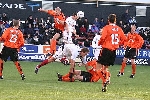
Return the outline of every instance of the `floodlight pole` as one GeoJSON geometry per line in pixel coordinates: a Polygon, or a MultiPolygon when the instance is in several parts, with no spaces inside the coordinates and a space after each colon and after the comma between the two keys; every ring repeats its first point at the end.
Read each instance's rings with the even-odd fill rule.
{"type": "Polygon", "coordinates": [[[95,7],[98,7],[99,3],[98,5],[98,0],[96,0],[96,4],[97,6],[95,7]]]}

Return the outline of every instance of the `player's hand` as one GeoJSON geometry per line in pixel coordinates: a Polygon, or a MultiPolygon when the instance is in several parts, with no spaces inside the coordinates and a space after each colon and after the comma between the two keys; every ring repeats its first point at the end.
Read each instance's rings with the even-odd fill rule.
{"type": "Polygon", "coordinates": [[[78,66],[81,67],[82,65],[82,63],[78,63],[78,66]]]}
{"type": "Polygon", "coordinates": [[[42,8],[39,8],[38,11],[42,11],[42,8]]]}
{"type": "Polygon", "coordinates": [[[19,52],[20,50],[18,47],[17,51],[19,52]]]}
{"type": "Polygon", "coordinates": [[[2,41],[2,38],[0,36],[0,41],[2,41]]]}
{"type": "Polygon", "coordinates": [[[78,38],[79,38],[79,35],[75,34],[75,37],[78,38]]]}

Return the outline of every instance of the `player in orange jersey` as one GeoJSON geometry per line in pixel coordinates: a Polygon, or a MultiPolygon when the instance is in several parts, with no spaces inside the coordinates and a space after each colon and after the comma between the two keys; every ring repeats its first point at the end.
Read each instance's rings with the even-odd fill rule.
{"type": "Polygon", "coordinates": [[[126,36],[125,36],[123,31],[120,27],[116,25],[116,15],[114,14],[110,14],[108,17],[108,19],[109,25],[107,25],[104,27],[103,28],[101,37],[99,41],[98,45],[101,45],[102,47],[101,52],[100,50],[100,54],[97,61],[97,65],[96,69],[100,78],[102,79],[102,92],[106,92],[108,82],[109,82],[106,77],[108,77],[108,71],[107,71],[109,66],[112,65],[114,65],[114,63],[116,55],[116,49],[118,49],[121,43],[122,43],[126,40],[126,36]],[[104,65],[103,71],[101,71],[101,70],[104,65]],[[103,76],[102,72],[103,73],[105,73],[105,76],[103,76]]]}
{"type": "Polygon", "coordinates": [[[2,73],[3,69],[3,61],[5,61],[6,62],[8,58],[9,56],[10,58],[14,63],[20,74],[23,81],[25,78],[25,77],[22,70],[20,63],[18,61],[18,49],[24,45],[24,42],[23,33],[18,29],[20,25],[20,21],[18,20],[13,20],[13,27],[7,28],[3,33],[0,39],[0,41],[4,42],[3,48],[0,55],[0,79],[3,79],[2,73]]]}
{"type": "MultiPolygon", "coordinates": [[[[88,62],[85,64],[84,64],[86,68],[87,71],[78,70],[74,70],[73,74],[72,75],[72,81],[69,76],[70,73],[68,73],[65,75],[61,75],[58,73],[57,72],[58,77],[58,81],[75,82],[73,81],[78,80],[84,82],[90,82],[94,80],[94,79],[93,75],[97,73],[94,73],[96,65],[96,61],[94,60],[89,62],[88,62]],[[88,67],[91,66],[91,68],[88,67]]],[[[80,63],[79,66],[83,65],[83,63],[80,63]]],[[[99,79],[99,77],[97,77],[97,82],[99,79]]]]}
{"type": "MultiPolygon", "coordinates": [[[[69,73],[65,75],[61,75],[58,73],[57,72],[58,80],[58,81],[75,82],[73,81],[78,80],[82,82],[97,82],[100,78],[96,71],[96,64],[97,64],[96,60],[92,60],[92,61],[87,62],[85,65],[87,71],[77,70],[75,70],[73,74],[73,77],[72,81],[70,81],[69,74],[69,73]]],[[[110,74],[109,72],[109,76],[110,78],[110,74]]],[[[111,78],[107,79],[110,80],[110,79],[111,78]]]]}
{"type": "Polygon", "coordinates": [[[126,66],[126,61],[129,59],[131,59],[132,73],[130,76],[130,78],[134,78],[134,76],[136,72],[136,67],[135,60],[138,53],[138,48],[139,50],[142,46],[144,42],[143,38],[137,33],[136,32],[136,27],[135,25],[131,25],[131,32],[127,34],[127,43],[126,41],[124,45],[125,51],[125,53],[122,64],[120,71],[117,76],[120,77],[118,76],[124,75],[124,70],[126,66]]]}
{"type": "Polygon", "coordinates": [[[55,33],[56,33],[50,41],[50,53],[53,55],[55,53],[56,49],[56,41],[61,35],[62,37],[63,30],[64,32],[65,22],[65,15],[62,13],[60,8],[58,7],[56,7],[55,10],[45,10],[40,8],[40,9],[37,10],[43,12],[50,14],[48,15],[50,15],[54,17],[54,25],[55,31],[54,29],[55,33]]]}
{"type": "MultiPolygon", "coordinates": [[[[65,17],[63,13],[62,13],[60,8],[58,7],[56,8],[54,9],[56,10],[45,10],[40,8],[40,9],[37,10],[43,12],[44,12],[49,14],[53,16],[54,18],[54,23],[55,33],[56,33],[50,41],[50,54],[49,58],[41,62],[35,69],[35,72],[37,75],[38,71],[38,70],[40,67],[45,65],[56,60],[53,56],[57,55],[56,53],[55,55],[56,49],[56,41],[62,34],[64,30],[65,22],[65,17]]],[[[60,48],[60,51],[62,51],[62,48],[58,47],[60,48]]]]}

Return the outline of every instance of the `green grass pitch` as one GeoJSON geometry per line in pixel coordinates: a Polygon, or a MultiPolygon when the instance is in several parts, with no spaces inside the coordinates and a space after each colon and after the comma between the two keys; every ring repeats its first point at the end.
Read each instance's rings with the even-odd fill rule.
{"type": "MultiPolygon", "coordinates": [[[[131,73],[131,66],[129,65],[126,67],[124,76],[119,77],[115,76],[117,75],[120,68],[120,65],[115,65],[110,67],[109,69],[111,73],[111,83],[108,87],[108,89],[106,93],[101,92],[101,80],[95,83],[89,83],[91,82],[83,83],[78,81],[74,82],[63,82],[57,81],[57,77],[56,73],[58,72],[62,74],[66,74],[69,70],[69,66],[64,66],[63,64],[56,62],[54,62],[43,67],[39,70],[38,74],[35,74],[34,71],[35,66],[41,62],[32,62],[22,61],[20,62],[22,66],[26,79],[23,81],[20,76],[17,70],[13,64],[13,62],[9,62],[4,63],[4,69],[3,73],[4,79],[0,81],[0,100],[150,100],[150,77],[149,79],[150,73],[150,66],[137,66],[137,71],[136,75],[134,79],[130,79],[129,77],[131,73]]],[[[76,67],[76,69],[80,69],[84,70],[86,68],[82,67],[76,67]]]]}

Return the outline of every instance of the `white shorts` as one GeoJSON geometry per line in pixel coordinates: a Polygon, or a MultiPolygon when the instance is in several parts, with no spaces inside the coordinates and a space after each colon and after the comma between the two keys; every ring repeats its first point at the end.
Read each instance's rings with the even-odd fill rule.
{"type": "Polygon", "coordinates": [[[62,46],[59,46],[58,50],[57,50],[53,56],[55,59],[59,59],[63,57],[64,56],[62,46]]]}
{"type": "Polygon", "coordinates": [[[62,46],[60,46],[53,56],[55,59],[59,59],[65,56],[66,56],[66,58],[75,60],[78,55],[79,55],[80,47],[74,44],[66,44],[65,43],[64,48],[62,51],[62,46]]]}
{"type": "Polygon", "coordinates": [[[94,58],[98,60],[98,57],[100,53],[101,48],[93,48],[93,50],[94,58]]]}
{"type": "Polygon", "coordinates": [[[75,60],[78,55],[79,55],[80,47],[74,44],[65,44],[63,52],[65,56],[69,59],[71,59],[75,60]]]}

